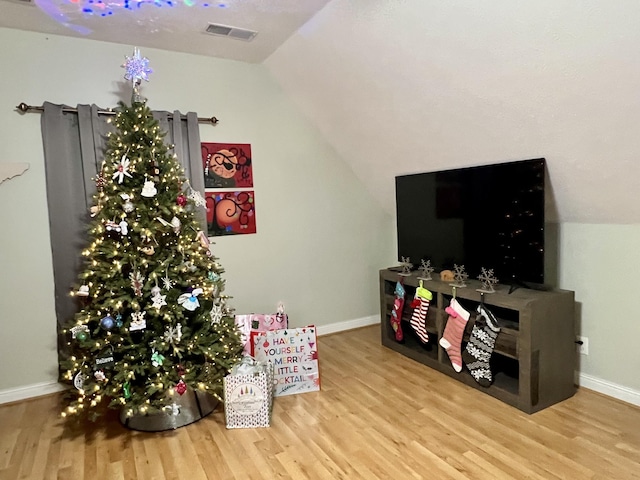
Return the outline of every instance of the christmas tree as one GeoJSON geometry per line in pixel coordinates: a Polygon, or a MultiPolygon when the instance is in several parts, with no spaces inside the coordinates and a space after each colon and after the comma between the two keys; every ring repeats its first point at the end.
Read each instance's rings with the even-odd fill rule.
{"type": "Polygon", "coordinates": [[[198,220],[198,208],[206,208],[202,195],[191,188],[177,160],[163,140],[165,135],[138,91],[141,79],[148,80],[148,59],[141,58],[136,48],[133,57],[127,57],[125,78],[132,80],[134,94],[130,107],[121,102],[114,118],[115,132],[109,135],[102,168],[97,178],[89,232],[91,243],[82,253],[86,266],[80,277],[78,288],[73,293],[80,300],[81,308],[65,332],[70,353],[61,363],[65,379],[73,381],[72,398],[62,415],[97,411],[94,407],[108,403],[109,407],[121,409],[126,416],[175,411],[175,398],[190,389],[208,393],[219,399],[222,395],[222,379],[241,357],[242,345],[224,292],[223,269],[210,251],[208,239],[198,220]]]}

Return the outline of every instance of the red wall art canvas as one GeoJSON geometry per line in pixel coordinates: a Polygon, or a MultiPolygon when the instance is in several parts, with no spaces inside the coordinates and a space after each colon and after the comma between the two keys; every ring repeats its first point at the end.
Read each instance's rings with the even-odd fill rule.
{"type": "Polygon", "coordinates": [[[255,197],[253,191],[243,191],[223,192],[207,191],[205,195],[207,206],[207,215],[208,237],[241,234],[249,234],[256,233],[255,206],[255,197]]]}
{"type": "Polygon", "coordinates": [[[251,154],[251,144],[223,143],[201,143],[204,176],[206,189],[216,189],[253,188],[253,183],[252,163],[251,154]]]}

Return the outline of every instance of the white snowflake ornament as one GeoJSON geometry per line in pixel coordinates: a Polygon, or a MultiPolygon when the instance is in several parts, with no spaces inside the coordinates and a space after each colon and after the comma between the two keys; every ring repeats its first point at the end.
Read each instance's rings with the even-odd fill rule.
{"type": "Polygon", "coordinates": [[[152,307],[156,308],[158,311],[163,306],[167,305],[166,300],[166,295],[162,295],[158,293],[158,294],[153,296],[152,299],[152,303],[153,301],[152,307]]]}
{"type": "Polygon", "coordinates": [[[129,172],[130,161],[124,153],[112,177],[114,180],[117,178],[119,184],[122,184],[125,176],[132,178],[132,176],[129,172]]]}
{"type": "Polygon", "coordinates": [[[181,327],[181,323],[177,323],[175,327],[168,326],[166,330],[163,339],[168,343],[174,344],[180,342],[182,336],[181,327]]]}
{"type": "Polygon", "coordinates": [[[212,309],[210,313],[211,320],[211,324],[218,323],[221,321],[223,317],[223,313],[221,305],[217,304],[213,304],[212,309]]]}
{"type": "Polygon", "coordinates": [[[202,195],[201,194],[201,193],[193,189],[191,189],[190,194],[189,192],[188,198],[194,201],[195,205],[199,207],[205,207],[206,205],[206,201],[202,195]]]}

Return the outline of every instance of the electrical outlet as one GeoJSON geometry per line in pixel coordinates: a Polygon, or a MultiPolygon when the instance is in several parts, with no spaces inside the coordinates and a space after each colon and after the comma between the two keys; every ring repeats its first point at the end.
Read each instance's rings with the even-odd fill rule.
{"type": "Polygon", "coordinates": [[[582,355],[589,355],[589,341],[588,337],[582,336],[576,336],[576,348],[578,353],[582,355]]]}

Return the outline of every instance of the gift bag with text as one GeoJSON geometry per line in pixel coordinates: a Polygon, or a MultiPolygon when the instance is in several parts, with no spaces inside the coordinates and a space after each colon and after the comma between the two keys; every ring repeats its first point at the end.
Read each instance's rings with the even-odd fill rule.
{"type": "Polygon", "coordinates": [[[244,346],[244,354],[254,356],[253,345],[253,337],[257,334],[263,332],[287,328],[288,324],[288,318],[284,310],[283,304],[278,304],[277,313],[273,314],[245,314],[235,315],[235,323],[241,333],[241,340],[244,346]]]}
{"type": "Polygon", "coordinates": [[[274,392],[273,366],[267,362],[257,362],[249,356],[245,356],[240,364],[234,367],[229,374],[223,378],[224,394],[225,416],[227,428],[243,428],[266,427],[270,426],[274,392]]]}
{"type": "Polygon", "coordinates": [[[276,385],[274,396],[281,396],[316,391],[320,390],[320,377],[318,357],[317,335],[315,325],[301,328],[290,328],[264,332],[254,335],[253,340],[254,355],[257,360],[270,362],[273,366],[276,385]]]}

